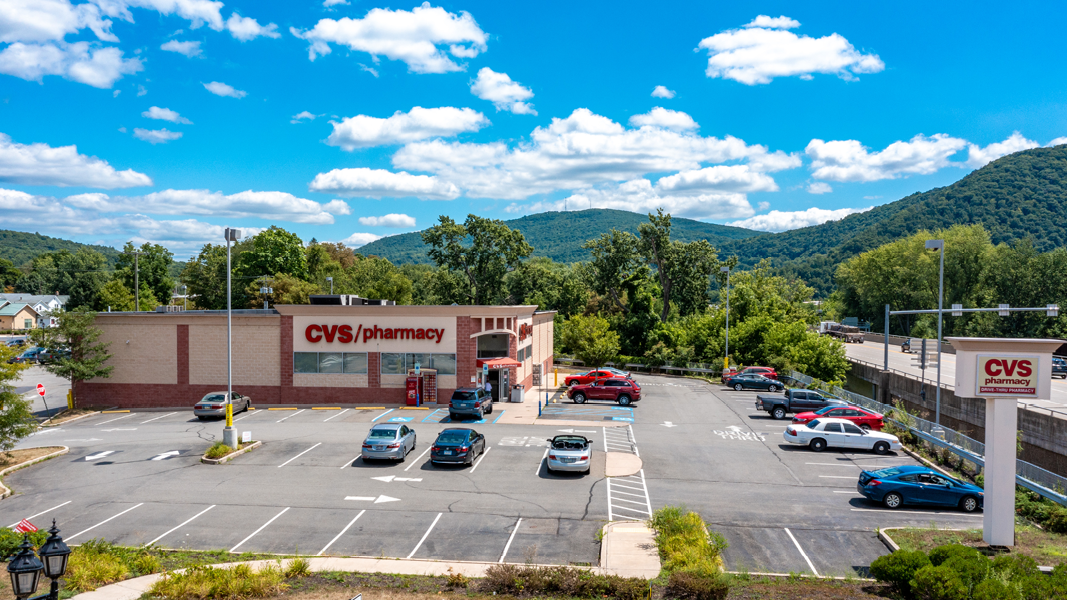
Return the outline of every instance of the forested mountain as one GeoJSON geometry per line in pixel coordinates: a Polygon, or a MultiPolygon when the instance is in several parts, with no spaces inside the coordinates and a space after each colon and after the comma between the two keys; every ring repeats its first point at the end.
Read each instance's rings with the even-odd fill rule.
{"type": "Polygon", "coordinates": [[[67,240],[37,234],[6,230],[0,230],[0,259],[8,259],[17,266],[27,263],[40,254],[64,250],[75,253],[83,247],[103,254],[112,264],[120,252],[114,248],[103,246],[83,244],[67,240]]]}
{"type": "MultiPolygon", "coordinates": [[[[589,209],[580,211],[539,213],[504,222],[511,228],[521,231],[534,249],[533,256],[545,256],[564,263],[588,260],[591,255],[580,247],[586,241],[614,229],[636,234],[639,224],[649,222],[646,214],[609,209],[589,209]]],[[[417,264],[430,263],[419,232],[414,232],[382,238],[359,249],[360,254],[383,257],[396,264],[412,263],[417,264]]],[[[706,239],[716,247],[730,240],[738,240],[760,235],[760,232],[675,217],[672,221],[672,238],[684,242],[706,239]]]]}

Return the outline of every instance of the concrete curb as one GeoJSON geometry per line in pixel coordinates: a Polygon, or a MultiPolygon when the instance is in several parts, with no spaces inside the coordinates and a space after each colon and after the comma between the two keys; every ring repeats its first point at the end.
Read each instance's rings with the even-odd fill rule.
{"type": "Polygon", "coordinates": [[[205,464],[218,465],[229,461],[262,445],[262,441],[255,441],[250,445],[237,451],[218,459],[207,458],[206,455],[201,457],[201,463],[205,464]]]}
{"type": "Polygon", "coordinates": [[[891,528],[880,528],[877,530],[878,534],[878,538],[882,541],[891,552],[895,552],[901,549],[899,546],[889,535],[886,531],[900,529],[900,527],[893,527],[891,528]]]}
{"type": "Polygon", "coordinates": [[[103,411],[95,411],[89,413],[68,419],[60,423],[50,424],[50,421],[62,413],[56,415],[41,423],[40,427],[58,427],[92,416],[100,415],[103,411]]]}
{"type": "MultiPolygon", "coordinates": [[[[44,461],[57,456],[65,454],[69,452],[69,448],[65,446],[57,446],[62,449],[49,454],[32,460],[21,463],[0,471],[0,500],[13,495],[13,491],[1,482],[3,477],[10,473],[18,470],[44,461]]],[[[38,448],[51,446],[39,446],[38,448]]]]}

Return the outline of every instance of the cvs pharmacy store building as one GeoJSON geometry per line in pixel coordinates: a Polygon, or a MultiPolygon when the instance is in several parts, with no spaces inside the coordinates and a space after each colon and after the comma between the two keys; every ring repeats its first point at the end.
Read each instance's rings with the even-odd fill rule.
{"type": "MultiPolygon", "coordinates": [[[[495,399],[507,400],[518,385],[525,394],[540,386],[553,361],[553,312],[538,312],[533,306],[280,305],[270,310],[233,310],[233,390],[251,397],[254,405],[342,405],[407,403],[410,390],[424,403],[447,402],[455,389],[491,382],[495,399]]],[[[80,404],[124,407],[190,407],[206,393],[226,389],[226,311],[220,311],[99,313],[97,320],[104,341],[110,342],[112,377],[77,383],[76,393],[80,404]]]]}

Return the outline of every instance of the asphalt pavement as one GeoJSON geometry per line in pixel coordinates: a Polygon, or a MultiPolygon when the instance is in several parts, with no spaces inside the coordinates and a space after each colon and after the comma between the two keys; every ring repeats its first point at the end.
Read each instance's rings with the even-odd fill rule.
{"type": "Polygon", "coordinates": [[[258,410],[236,416],[234,425],[265,445],[222,466],[200,464],[199,456],[222,435],[222,422],[197,422],[189,409],[97,415],[35,434],[20,446],[69,445],[70,453],[6,477],[16,494],[0,503],[0,524],[28,518],[41,527],[53,516],[72,544],[99,537],[121,544],[155,544],[164,547],[288,553],[596,565],[599,557],[598,530],[609,520],[644,520],[658,507],[683,504],[698,512],[731,543],[725,554],[728,569],[837,575],[864,573],[871,560],[887,552],[874,532],[881,525],[980,527],[982,516],[935,509],[887,510],[858,496],[854,487],[861,468],[915,463],[909,456],[830,451],[817,454],[781,441],[784,424],[754,410],[754,392],[736,392],[695,380],[658,376],[638,376],[644,399],[625,411],[608,404],[556,404],[534,426],[495,422],[509,405],[500,403],[484,423],[466,424],[486,435],[489,448],[472,467],[431,466],[426,453],[437,432],[451,425],[441,410],[258,410]],[[417,448],[403,463],[367,463],[357,458],[364,435],[373,422],[405,422],[418,433],[417,448]],[[546,473],[547,438],[561,431],[581,432],[594,439],[594,463],[590,475],[546,473]],[[628,477],[605,478],[605,451],[634,453],[644,461],[640,472],[628,477]]]}

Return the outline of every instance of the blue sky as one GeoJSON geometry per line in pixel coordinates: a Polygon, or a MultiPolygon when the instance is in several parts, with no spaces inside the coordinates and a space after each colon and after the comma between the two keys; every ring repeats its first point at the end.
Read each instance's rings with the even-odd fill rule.
{"type": "Polygon", "coordinates": [[[524,5],[497,2],[375,3],[362,1],[268,2],[184,0],[0,0],[0,227],[117,246],[128,240],[162,242],[184,260],[206,242],[219,242],[225,225],[255,230],[278,224],[303,236],[358,246],[379,236],[426,228],[443,213],[461,219],[468,213],[505,219],[543,211],[605,207],[645,212],[660,206],[680,216],[771,231],[809,225],[941,186],[1006,153],[1067,140],[1067,103],[1060,27],[1067,9],[1054,3],[978,3],[966,9],[913,2],[871,7],[849,3],[546,2],[524,5]]]}

